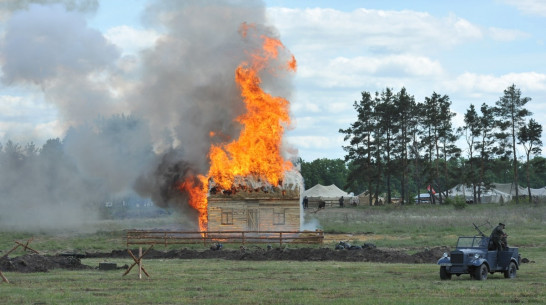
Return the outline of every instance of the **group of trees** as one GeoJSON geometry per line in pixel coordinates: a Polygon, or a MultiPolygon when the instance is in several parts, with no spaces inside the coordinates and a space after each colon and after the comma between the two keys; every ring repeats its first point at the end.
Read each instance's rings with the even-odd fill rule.
{"type": "MultiPolygon", "coordinates": [[[[311,162],[299,161],[306,186],[310,187],[318,183],[326,185],[334,184],[356,194],[368,191],[371,202],[384,193],[388,203],[394,195],[405,203],[426,189],[435,190],[441,203],[448,195],[447,190],[460,183],[472,186],[475,195],[474,202],[480,202],[480,193],[494,182],[503,183],[511,182],[528,187],[530,197],[530,189],[546,186],[546,159],[540,157],[542,126],[533,119],[525,106],[531,99],[521,96],[521,91],[512,84],[492,107],[483,102],[479,109],[471,104],[464,115],[465,126],[454,128],[450,97],[434,92],[420,103],[403,88],[397,93],[389,87],[379,93],[362,92],[362,100],[353,102],[358,119],[347,128],[338,130],[344,135],[346,156],[344,160],[317,159],[311,162]],[[520,172],[524,172],[524,179],[520,179],[520,172]],[[520,157],[516,148],[520,148],[520,157]],[[525,161],[519,162],[521,156],[525,161]]],[[[80,198],[84,189],[93,194],[116,192],[124,188],[123,181],[134,181],[142,172],[144,165],[152,162],[153,154],[145,126],[136,118],[120,116],[101,120],[93,127],[83,127],[69,131],[65,139],[50,139],[40,149],[31,143],[24,146],[8,141],[0,145],[0,190],[4,195],[0,203],[20,201],[26,196],[46,201],[54,202],[70,193],[80,198]]]]}
{"type": "MultiPolygon", "coordinates": [[[[456,114],[450,110],[451,102],[449,96],[435,93],[419,102],[403,88],[396,94],[390,87],[379,93],[362,92],[362,99],[354,103],[357,119],[348,129],[339,129],[348,145],[343,147],[346,152],[345,161],[348,167],[345,189],[357,191],[368,190],[371,202],[373,196],[377,200],[380,193],[385,193],[387,202],[391,201],[393,193],[400,197],[403,203],[409,201],[410,193],[418,194],[425,189],[435,190],[441,203],[448,195],[447,190],[461,182],[473,187],[476,195],[474,202],[480,202],[480,193],[508,171],[511,175],[511,181],[518,185],[520,165],[518,161],[517,148],[524,147],[526,159],[525,167],[527,187],[532,187],[531,174],[539,167],[544,166],[543,159],[530,157],[541,153],[541,140],[542,126],[532,119],[526,120],[533,114],[524,107],[531,99],[527,97],[522,97],[519,89],[512,85],[506,89],[494,107],[482,103],[479,114],[474,105],[470,105],[464,116],[465,126],[461,128],[455,128],[452,120],[456,114]],[[456,144],[463,136],[468,147],[460,147],[456,144]]],[[[304,162],[301,167],[305,177],[305,170],[307,166],[304,162]]]]}

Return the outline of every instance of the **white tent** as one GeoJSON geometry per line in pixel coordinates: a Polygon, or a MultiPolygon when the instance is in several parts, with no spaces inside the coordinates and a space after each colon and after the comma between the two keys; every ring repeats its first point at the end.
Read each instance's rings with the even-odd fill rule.
{"type": "MultiPolygon", "coordinates": [[[[510,194],[511,196],[515,196],[516,194],[516,188],[515,184],[511,183],[493,183],[493,188],[504,193],[510,194]]],[[[528,193],[526,189],[520,186],[518,186],[518,192],[520,196],[524,195],[528,193]]]]}
{"type": "MultiPolygon", "coordinates": [[[[531,187],[531,196],[535,197],[546,197],[546,187],[542,187],[544,188],[536,189],[532,189],[531,187]]],[[[528,194],[528,192],[529,191],[525,190],[525,194],[528,194]]]]}
{"type": "MultiPolygon", "coordinates": [[[[493,203],[506,202],[512,200],[516,194],[515,185],[511,183],[493,183],[489,189],[481,188],[481,203],[493,203]]],[[[472,186],[467,186],[463,184],[459,184],[453,188],[448,191],[450,196],[464,196],[467,202],[471,202],[473,199],[473,191],[472,186]]],[[[518,186],[518,192],[520,196],[524,196],[528,193],[526,189],[518,186]]],[[[532,189],[532,195],[535,196],[535,195],[532,189]]],[[[536,193],[538,194],[540,189],[538,189],[536,193]]],[[[546,188],[545,190],[545,196],[546,194],[546,188]]]]}
{"type": "Polygon", "coordinates": [[[309,197],[320,197],[325,199],[328,198],[339,198],[342,196],[347,197],[351,196],[349,194],[340,189],[335,185],[333,184],[328,186],[324,186],[320,184],[318,184],[303,192],[303,195],[309,197]]]}

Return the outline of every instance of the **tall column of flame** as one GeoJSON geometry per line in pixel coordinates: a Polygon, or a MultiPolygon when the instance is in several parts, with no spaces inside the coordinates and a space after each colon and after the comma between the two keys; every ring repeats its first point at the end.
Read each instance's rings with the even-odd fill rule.
{"type": "MultiPolygon", "coordinates": [[[[243,127],[238,140],[224,145],[212,145],[209,155],[212,164],[209,171],[209,176],[213,178],[215,183],[224,189],[230,189],[236,176],[247,176],[251,175],[266,181],[273,185],[277,185],[282,178],[285,171],[291,168],[291,163],[282,157],[280,149],[285,126],[290,125],[289,102],[281,97],[275,97],[267,93],[260,87],[261,81],[258,73],[267,67],[267,62],[277,57],[279,48],[284,47],[279,40],[263,36],[264,43],[261,54],[255,54],[252,58],[252,63],[243,63],[236,69],[235,79],[241,90],[241,95],[246,107],[246,113],[236,119],[243,127]]],[[[291,59],[293,69],[295,69],[295,59],[291,59]]]]}
{"type": "Polygon", "coordinates": [[[188,177],[179,185],[179,189],[186,192],[189,198],[188,199],[190,206],[197,210],[199,214],[199,227],[201,232],[206,231],[208,219],[207,218],[207,198],[208,182],[208,178],[202,175],[198,175],[197,177],[188,177]]]}
{"type": "MultiPolygon", "coordinates": [[[[261,81],[259,74],[262,70],[276,68],[269,65],[270,61],[277,58],[280,50],[285,48],[279,40],[265,36],[259,36],[263,41],[262,49],[255,54],[251,54],[251,63],[245,62],[238,66],[235,72],[235,80],[241,89],[241,93],[247,112],[236,119],[243,127],[238,139],[230,143],[219,145],[212,145],[209,152],[210,166],[208,176],[199,178],[201,185],[190,183],[186,180],[181,187],[190,193],[190,205],[199,211],[200,229],[205,232],[207,225],[207,203],[208,181],[211,177],[215,184],[226,190],[232,187],[235,177],[251,176],[268,182],[272,185],[278,186],[283,177],[285,171],[291,169],[292,164],[281,156],[282,137],[286,126],[290,125],[289,102],[281,97],[275,97],[266,92],[260,87],[261,81]]],[[[296,70],[296,62],[293,55],[286,64],[278,68],[294,71],[296,70]]],[[[242,34],[245,38],[250,26],[243,24],[242,29],[242,34]]]]}

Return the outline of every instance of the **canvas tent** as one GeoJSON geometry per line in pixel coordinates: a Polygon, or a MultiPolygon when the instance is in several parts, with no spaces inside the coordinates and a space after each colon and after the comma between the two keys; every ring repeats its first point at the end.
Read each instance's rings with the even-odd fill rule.
{"type": "Polygon", "coordinates": [[[345,197],[349,196],[349,194],[340,189],[335,185],[333,184],[328,186],[324,186],[320,184],[317,184],[311,188],[305,191],[304,191],[303,195],[309,197],[325,197],[338,198],[342,196],[346,196],[345,197]]]}
{"type": "MultiPolygon", "coordinates": [[[[481,203],[493,203],[506,202],[512,200],[516,194],[516,186],[511,183],[493,183],[490,189],[481,188],[481,203]]],[[[459,184],[453,188],[448,191],[450,196],[464,196],[467,202],[473,202],[473,191],[472,186],[467,186],[463,184],[459,184]]],[[[546,188],[542,188],[540,189],[531,189],[532,196],[538,196],[536,197],[546,196],[546,188]]],[[[525,188],[518,186],[518,192],[519,196],[527,196],[529,191],[525,188]]]]}
{"type": "Polygon", "coordinates": [[[303,196],[308,196],[310,206],[318,205],[318,201],[323,201],[330,204],[338,203],[338,201],[342,195],[345,199],[345,204],[350,204],[352,195],[340,189],[334,184],[328,186],[324,186],[320,184],[318,184],[303,192],[303,196]]]}
{"type": "Polygon", "coordinates": [[[354,197],[355,199],[356,197],[357,204],[369,205],[380,205],[384,203],[385,203],[385,199],[383,196],[379,196],[378,199],[379,202],[377,203],[376,204],[375,199],[372,194],[372,203],[370,204],[370,199],[369,192],[367,191],[365,191],[360,194],[354,197]]]}
{"type": "MultiPolygon", "coordinates": [[[[546,197],[546,187],[542,187],[544,188],[534,189],[531,188],[531,196],[535,197],[546,197]]],[[[527,189],[525,192],[527,192],[524,194],[528,194],[528,193],[527,189]]]]}

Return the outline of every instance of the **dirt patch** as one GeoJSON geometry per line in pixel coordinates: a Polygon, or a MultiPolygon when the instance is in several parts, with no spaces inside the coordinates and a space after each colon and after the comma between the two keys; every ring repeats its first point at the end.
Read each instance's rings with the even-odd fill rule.
{"type": "Polygon", "coordinates": [[[7,271],[27,273],[34,272],[46,272],[52,269],[59,268],[73,270],[91,269],[92,267],[82,264],[79,258],[71,256],[45,256],[37,254],[29,254],[12,258],[7,257],[0,259],[0,271],[7,271]]]}
{"type": "MultiPolygon", "coordinates": [[[[271,260],[314,261],[337,261],[360,262],[401,263],[436,263],[444,252],[449,252],[449,249],[445,247],[439,247],[422,251],[412,255],[396,250],[382,250],[375,248],[367,248],[350,250],[348,249],[337,250],[329,248],[276,248],[266,249],[259,247],[254,247],[248,248],[242,247],[237,250],[229,250],[225,249],[217,250],[206,250],[202,251],[185,249],[166,251],[160,251],[153,249],[147,252],[144,258],[151,259],[215,259],[238,260],[264,261],[271,260]]],[[[115,250],[110,253],[87,253],[85,257],[94,258],[127,258],[129,256],[126,250],[115,250]]],[[[138,253],[138,249],[133,249],[132,253],[138,253]]]]}
{"type": "MultiPolygon", "coordinates": [[[[396,250],[383,250],[372,247],[351,250],[347,249],[315,248],[268,248],[254,247],[248,248],[242,247],[236,250],[227,249],[213,250],[198,250],[184,249],[167,251],[151,250],[146,253],[144,259],[215,259],[261,261],[283,260],[290,261],[334,261],[357,262],[400,263],[413,264],[436,263],[443,253],[450,250],[445,247],[439,247],[418,252],[412,255],[396,250]]],[[[117,258],[130,259],[130,256],[126,250],[115,250],[108,253],[93,253],[79,254],[74,256],[60,255],[54,256],[34,254],[29,254],[12,258],[7,257],[0,259],[0,270],[5,271],[29,273],[27,272],[44,272],[58,268],[72,270],[82,270],[95,268],[81,263],[80,258],[117,258]]],[[[138,249],[133,249],[133,253],[138,253],[138,249]]]]}

